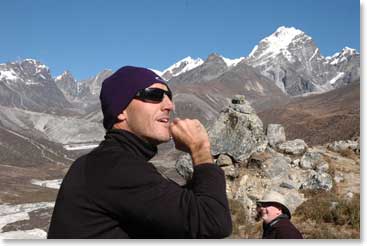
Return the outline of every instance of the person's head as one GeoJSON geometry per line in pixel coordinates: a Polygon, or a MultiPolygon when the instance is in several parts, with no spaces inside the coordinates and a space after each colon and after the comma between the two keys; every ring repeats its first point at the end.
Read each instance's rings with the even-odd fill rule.
{"type": "Polygon", "coordinates": [[[279,193],[275,191],[270,191],[265,194],[261,200],[257,201],[256,205],[257,205],[256,209],[257,213],[257,219],[261,219],[267,224],[269,223],[280,215],[282,214],[286,214],[291,219],[291,215],[290,211],[286,205],[285,201],[284,196],[279,193]]]}
{"type": "Polygon", "coordinates": [[[153,144],[157,145],[170,139],[169,128],[169,118],[170,112],[174,109],[174,105],[172,101],[172,93],[163,79],[149,69],[128,66],[121,68],[103,82],[100,97],[102,109],[104,117],[103,123],[106,130],[113,128],[126,130],[133,133],[139,137],[148,141],[153,144]]]}

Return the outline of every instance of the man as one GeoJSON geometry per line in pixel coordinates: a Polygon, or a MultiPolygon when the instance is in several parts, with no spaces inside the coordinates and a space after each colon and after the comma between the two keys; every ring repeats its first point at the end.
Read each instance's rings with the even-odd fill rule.
{"type": "Polygon", "coordinates": [[[232,228],[231,218],[225,188],[225,180],[223,171],[213,163],[207,132],[199,121],[187,119],[182,120],[177,118],[170,122],[170,114],[174,107],[172,100],[172,93],[163,79],[150,70],[143,68],[127,66],[121,68],[103,82],[100,97],[103,115],[103,124],[107,131],[105,138],[98,147],[88,154],[77,159],[71,166],[62,183],[56,202],[47,238],[222,238],[230,235],[232,228]],[[169,141],[172,136],[176,148],[191,154],[194,170],[192,181],[185,188],[162,177],[149,161],[156,153],[158,144],[169,141]]]}
{"type": "Polygon", "coordinates": [[[290,211],[286,205],[284,197],[279,193],[274,191],[267,192],[261,200],[257,201],[257,219],[263,219],[263,239],[301,239],[303,238],[301,234],[294,225],[290,222],[291,216],[290,211]]]}

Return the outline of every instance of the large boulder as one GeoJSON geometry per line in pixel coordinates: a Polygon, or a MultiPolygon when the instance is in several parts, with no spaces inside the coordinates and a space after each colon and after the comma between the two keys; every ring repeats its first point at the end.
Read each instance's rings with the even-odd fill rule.
{"type": "Polygon", "coordinates": [[[286,141],[286,137],[284,127],[280,124],[269,124],[267,130],[267,137],[269,144],[272,148],[276,149],[277,145],[286,141]]]}
{"type": "Polygon", "coordinates": [[[263,171],[268,178],[273,179],[277,179],[282,178],[287,175],[289,168],[290,163],[288,159],[282,156],[275,156],[273,157],[268,159],[263,163],[262,167],[263,171]]]}
{"type": "Polygon", "coordinates": [[[287,154],[296,155],[300,155],[304,153],[307,149],[308,147],[304,140],[300,139],[296,139],[294,140],[288,141],[278,145],[278,149],[283,152],[287,154]]]}
{"type": "Polygon", "coordinates": [[[324,160],[322,156],[319,152],[307,151],[302,157],[299,164],[302,169],[313,169],[317,171],[321,171],[324,172],[328,170],[330,168],[329,167],[328,163],[324,160]]]}
{"type": "Polygon", "coordinates": [[[329,144],[327,148],[335,152],[341,152],[345,151],[349,149],[355,151],[359,150],[359,141],[355,141],[349,140],[345,141],[341,140],[343,141],[334,141],[334,142],[329,144]]]}
{"type": "Polygon", "coordinates": [[[309,176],[306,182],[301,185],[300,189],[322,190],[330,191],[333,186],[333,180],[331,176],[327,173],[323,172],[317,172],[313,170],[311,170],[309,174],[309,176]]]}
{"type": "Polygon", "coordinates": [[[244,96],[240,95],[236,95],[232,100],[228,107],[221,111],[218,119],[210,129],[209,132],[209,137],[211,142],[212,154],[215,156],[222,154],[226,154],[232,157],[235,162],[243,163],[251,156],[251,154],[257,151],[262,151],[266,148],[267,142],[263,129],[263,124],[259,117],[256,114],[254,110],[244,96]]]}

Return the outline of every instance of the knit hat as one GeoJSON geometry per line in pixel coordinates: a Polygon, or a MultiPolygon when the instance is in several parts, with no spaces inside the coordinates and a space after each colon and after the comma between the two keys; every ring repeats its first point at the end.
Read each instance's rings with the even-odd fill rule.
{"type": "Polygon", "coordinates": [[[283,208],[283,212],[288,215],[289,219],[291,218],[291,214],[289,209],[286,205],[286,203],[285,199],[283,195],[273,190],[272,190],[269,192],[265,193],[261,200],[258,200],[257,203],[275,203],[279,204],[283,208]]]}
{"type": "Polygon", "coordinates": [[[146,68],[129,66],[124,66],[103,81],[100,96],[101,105],[104,118],[103,121],[104,128],[107,130],[111,129],[113,125],[117,122],[117,117],[128,105],[135,96],[138,91],[146,88],[150,86],[155,83],[161,83],[167,85],[165,81],[162,78],[152,71],[146,68]]]}

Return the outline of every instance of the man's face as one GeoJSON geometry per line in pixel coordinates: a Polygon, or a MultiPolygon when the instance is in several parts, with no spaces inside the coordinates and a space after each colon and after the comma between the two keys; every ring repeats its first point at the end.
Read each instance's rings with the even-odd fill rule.
{"type": "Polygon", "coordinates": [[[265,203],[257,205],[256,212],[257,210],[257,218],[259,219],[263,219],[263,221],[267,224],[269,223],[277,217],[282,214],[282,210],[279,207],[279,205],[270,203],[265,203]]]}
{"type": "MultiPolygon", "coordinates": [[[[159,102],[152,102],[144,101],[137,99],[133,99],[123,113],[126,118],[124,126],[124,129],[129,131],[146,140],[153,144],[157,145],[161,143],[169,141],[170,139],[169,125],[170,113],[174,109],[174,105],[167,95],[164,95],[163,101],[159,102]]],[[[164,90],[168,90],[167,86],[159,83],[155,83],[148,88],[159,88],[164,90]]]]}

